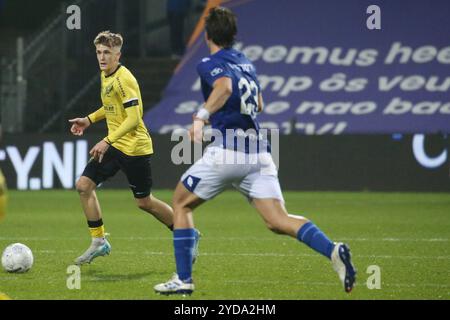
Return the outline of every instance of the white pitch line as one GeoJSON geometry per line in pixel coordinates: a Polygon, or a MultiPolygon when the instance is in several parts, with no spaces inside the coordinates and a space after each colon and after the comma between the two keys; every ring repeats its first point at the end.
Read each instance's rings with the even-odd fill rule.
{"type": "MultiPolygon", "coordinates": [[[[220,281],[226,285],[231,285],[254,284],[261,285],[265,284],[270,285],[282,285],[286,283],[305,286],[305,287],[312,286],[319,286],[336,287],[339,285],[339,281],[333,282],[321,282],[313,281],[291,280],[287,279],[285,280],[261,280],[257,279],[251,280],[235,280],[232,279],[220,281]]],[[[390,288],[450,288],[450,285],[439,283],[385,283],[381,283],[382,289],[387,287],[390,288]]],[[[129,281],[141,283],[147,283],[148,280],[144,279],[124,279],[124,277],[107,277],[103,276],[99,277],[90,275],[83,275],[84,279],[89,279],[86,281],[97,281],[101,282],[106,281],[129,281]]],[[[44,280],[47,284],[51,283],[57,284],[62,282],[66,279],[61,279],[53,277],[39,277],[40,280],[44,280]]],[[[20,277],[11,277],[9,273],[6,277],[0,276],[0,282],[13,281],[17,281],[20,277]]],[[[356,288],[360,288],[365,287],[364,282],[356,283],[356,288]]],[[[107,292],[107,290],[92,290],[92,292],[107,292]]],[[[203,283],[212,282],[207,280],[203,280],[203,283]]],[[[44,292],[52,292],[53,290],[45,290],[44,292]]],[[[63,290],[54,290],[56,291],[65,291],[63,290]]]]}
{"type": "MultiPolygon", "coordinates": [[[[199,256],[226,256],[249,257],[253,256],[258,257],[316,257],[321,256],[315,253],[307,254],[303,253],[283,254],[270,252],[264,253],[230,253],[208,252],[201,252],[199,256]]],[[[418,256],[410,255],[406,256],[398,255],[352,255],[355,257],[360,258],[383,259],[409,259],[432,260],[450,260],[450,256],[418,256]]],[[[172,256],[173,252],[138,251],[114,251],[113,253],[120,255],[138,255],[142,254],[147,255],[163,255],[172,256]]],[[[80,252],[73,250],[36,250],[37,253],[47,254],[64,253],[75,254],[80,252]]]]}
{"type": "MultiPolygon", "coordinates": [[[[284,280],[286,281],[278,280],[225,280],[224,283],[235,284],[282,284],[287,282],[291,283],[307,285],[320,286],[336,286],[336,282],[326,282],[304,281],[298,281],[284,280]]],[[[450,285],[445,284],[431,283],[381,283],[382,287],[431,287],[446,288],[450,288],[450,285]]],[[[365,286],[357,283],[357,287],[365,286]]]]}
{"type": "MultiPolygon", "coordinates": [[[[450,240],[449,238],[424,238],[420,239],[410,238],[356,238],[334,237],[334,239],[341,241],[368,242],[449,242],[450,240]]],[[[280,241],[281,238],[249,237],[202,237],[202,241],[280,241]]],[[[64,238],[60,238],[30,237],[0,237],[0,241],[50,241],[73,240],[83,240],[78,237],[64,238]]],[[[122,237],[111,237],[114,239],[134,241],[146,241],[173,240],[173,237],[122,237]]],[[[287,236],[283,239],[289,239],[287,236]]]]}

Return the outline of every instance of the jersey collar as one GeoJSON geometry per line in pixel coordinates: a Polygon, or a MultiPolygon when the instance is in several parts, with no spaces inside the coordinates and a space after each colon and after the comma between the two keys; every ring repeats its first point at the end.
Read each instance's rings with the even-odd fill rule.
{"type": "Polygon", "coordinates": [[[119,70],[122,65],[120,64],[118,64],[118,66],[112,73],[107,76],[106,75],[103,77],[107,78],[113,75],[119,70]]]}

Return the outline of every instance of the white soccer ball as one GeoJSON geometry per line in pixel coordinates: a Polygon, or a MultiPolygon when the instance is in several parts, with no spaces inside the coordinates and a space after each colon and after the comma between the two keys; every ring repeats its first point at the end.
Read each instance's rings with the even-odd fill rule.
{"type": "Polygon", "coordinates": [[[34,259],[32,252],[29,247],[23,244],[19,243],[15,243],[8,246],[3,252],[1,260],[3,268],[8,272],[22,273],[28,271],[32,267],[34,259]]]}

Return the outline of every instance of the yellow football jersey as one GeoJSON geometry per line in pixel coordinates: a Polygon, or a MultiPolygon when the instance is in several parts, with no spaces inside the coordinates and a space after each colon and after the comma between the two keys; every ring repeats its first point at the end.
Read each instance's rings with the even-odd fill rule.
{"type": "Polygon", "coordinates": [[[152,141],[143,121],[143,105],[139,87],[136,79],[126,67],[119,65],[115,72],[107,76],[102,71],[101,76],[101,91],[102,107],[88,116],[89,120],[93,123],[106,118],[108,130],[108,136],[104,139],[117,149],[130,156],[136,156],[152,154],[153,150],[152,141]]]}

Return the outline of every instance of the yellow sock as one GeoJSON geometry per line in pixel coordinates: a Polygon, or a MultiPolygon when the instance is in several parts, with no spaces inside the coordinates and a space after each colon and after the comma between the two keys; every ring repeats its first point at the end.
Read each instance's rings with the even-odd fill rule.
{"type": "Polygon", "coordinates": [[[4,218],[6,210],[6,205],[7,199],[5,195],[1,195],[0,193],[0,223],[4,218]]]}
{"type": "Polygon", "coordinates": [[[101,238],[105,237],[105,232],[103,224],[102,226],[93,228],[89,228],[90,232],[92,238],[101,238]]]}
{"type": "Polygon", "coordinates": [[[0,222],[2,221],[4,217],[6,212],[7,196],[7,189],[4,177],[0,169],[0,222]]]}
{"type": "Polygon", "coordinates": [[[1,292],[0,293],[0,300],[11,300],[11,298],[7,295],[1,292]]]}

